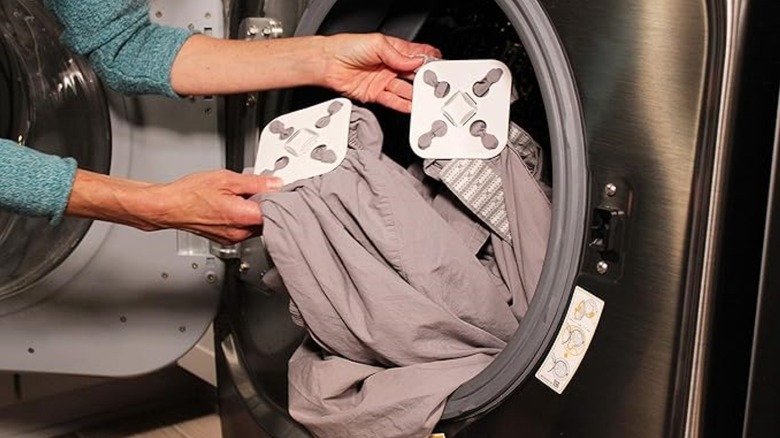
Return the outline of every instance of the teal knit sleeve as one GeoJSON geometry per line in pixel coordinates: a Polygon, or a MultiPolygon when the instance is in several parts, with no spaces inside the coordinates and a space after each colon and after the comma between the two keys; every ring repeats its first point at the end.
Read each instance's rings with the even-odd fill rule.
{"type": "Polygon", "coordinates": [[[11,141],[0,139],[0,208],[15,213],[27,216],[49,217],[52,225],[56,225],[61,221],[69,199],[76,172],[76,161],[71,158],[62,158],[44,154],[11,141]]]}
{"type": "Polygon", "coordinates": [[[173,61],[186,40],[193,33],[188,30],[157,25],[149,22],[149,6],[145,0],[45,0],[46,5],[57,17],[64,27],[63,40],[74,52],[88,56],[94,69],[110,87],[124,94],[162,94],[172,97],[177,96],[170,84],[170,74],[173,61]]]}

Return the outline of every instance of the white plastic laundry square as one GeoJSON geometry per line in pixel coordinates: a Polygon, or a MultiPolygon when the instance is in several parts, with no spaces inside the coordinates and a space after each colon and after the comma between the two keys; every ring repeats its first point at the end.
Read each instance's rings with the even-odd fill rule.
{"type": "Polygon", "coordinates": [[[512,82],[511,72],[505,64],[496,60],[466,60],[462,61],[432,61],[420,68],[415,77],[413,106],[411,119],[410,140],[411,147],[418,156],[428,159],[490,159],[500,154],[506,145],[509,126],[509,116],[512,82]]]}
{"type": "Polygon", "coordinates": [[[254,169],[256,174],[280,177],[285,184],[325,174],[337,168],[345,158],[347,150],[352,104],[348,99],[339,98],[301,110],[278,117],[267,125],[261,133],[257,158],[254,169]]]}

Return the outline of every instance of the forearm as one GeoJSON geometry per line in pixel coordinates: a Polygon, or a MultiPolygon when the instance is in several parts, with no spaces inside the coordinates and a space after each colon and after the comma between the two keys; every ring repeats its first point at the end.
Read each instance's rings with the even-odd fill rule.
{"type": "Polygon", "coordinates": [[[149,231],[159,229],[150,222],[149,218],[154,216],[158,207],[156,198],[152,196],[146,196],[146,192],[153,184],[112,177],[79,169],[76,174],[75,179],[66,210],[66,215],[111,222],[130,226],[149,231]]]}
{"type": "Polygon", "coordinates": [[[262,215],[258,204],[245,198],[256,194],[276,190],[282,186],[278,179],[251,175],[244,175],[224,170],[191,174],[171,183],[153,184],[111,177],[86,171],[78,170],[66,214],[131,226],[146,231],[152,231],[171,228],[190,231],[222,243],[234,243],[242,241],[254,235],[262,223],[262,215]]]}
{"type": "Polygon", "coordinates": [[[171,83],[174,90],[180,95],[197,95],[226,94],[266,90],[308,85],[321,85],[327,52],[325,37],[306,37],[264,41],[249,41],[221,40],[201,35],[197,35],[188,39],[175,59],[171,70],[171,83]]]}

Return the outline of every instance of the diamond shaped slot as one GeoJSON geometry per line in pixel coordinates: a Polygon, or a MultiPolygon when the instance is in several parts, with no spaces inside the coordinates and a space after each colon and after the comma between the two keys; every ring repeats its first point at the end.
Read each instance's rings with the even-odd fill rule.
{"type": "Polygon", "coordinates": [[[442,112],[449,122],[458,127],[464,126],[477,114],[478,104],[466,93],[459,91],[452,96],[442,108],[442,112]]]}
{"type": "Polygon", "coordinates": [[[319,138],[318,134],[308,129],[301,129],[294,134],[287,142],[284,149],[293,156],[298,157],[307,156],[319,138]]]}

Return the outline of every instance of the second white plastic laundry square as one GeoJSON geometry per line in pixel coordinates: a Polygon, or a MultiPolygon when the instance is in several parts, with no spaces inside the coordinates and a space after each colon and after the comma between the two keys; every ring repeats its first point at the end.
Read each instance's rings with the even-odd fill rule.
{"type": "Polygon", "coordinates": [[[414,83],[414,94],[410,133],[410,145],[418,156],[428,159],[487,159],[497,156],[506,146],[508,132],[512,79],[510,70],[502,62],[495,60],[467,60],[463,61],[436,61],[428,63],[417,72],[414,83]]]}
{"type": "Polygon", "coordinates": [[[327,173],[337,168],[346,156],[352,105],[348,99],[339,98],[278,117],[266,126],[261,134],[255,169],[255,173],[263,175],[271,175],[281,178],[285,184],[327,173]]]}

